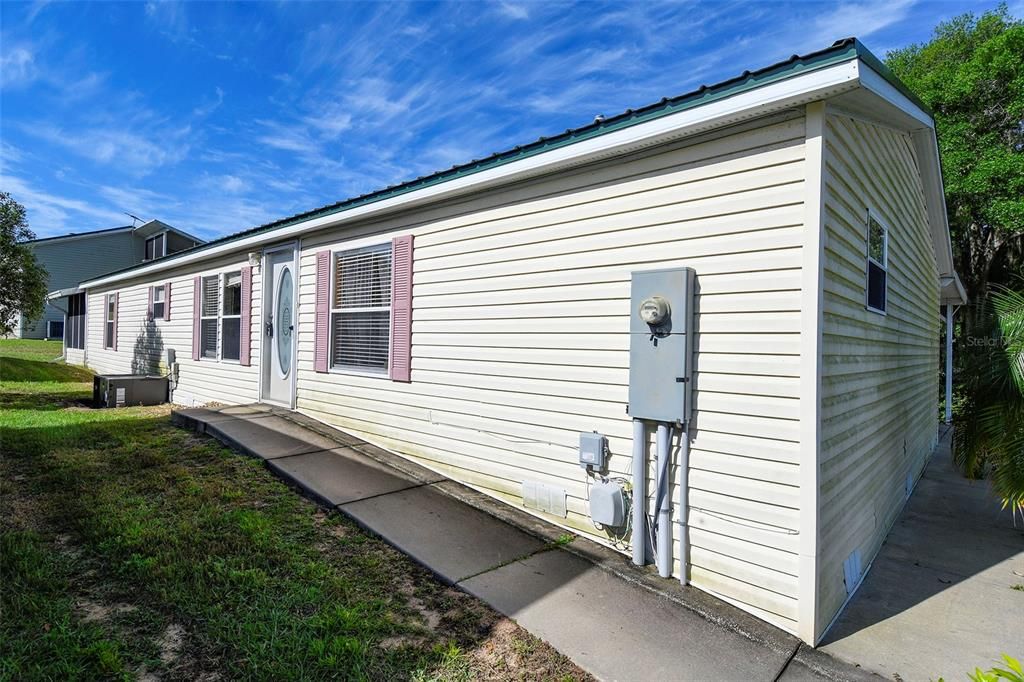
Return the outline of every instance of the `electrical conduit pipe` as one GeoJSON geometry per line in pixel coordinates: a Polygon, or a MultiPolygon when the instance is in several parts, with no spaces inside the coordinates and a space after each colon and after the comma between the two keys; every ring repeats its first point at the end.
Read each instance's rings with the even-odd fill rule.
{"type": "Polygon", "coordinates": [[[671,509],[669,475],[670,437],[671,433],[668,425],[664,423],[658,423],[657,428],[656,450],[657,464],[657,493],[656,497],[657,505],[657,538],[656,561],[659,575],[665,578],[670,577],[672,568],[671,551],[673,536],[671,525],[671,509]]]}
{"type": "Polygon", "coordinates": [[[638,419],[633,419],[633,430],[632,472],[633,480],[632,503],[632,562],[639,567],[646,564],[646,466],[645,461],[646,439],[646,430],[644,422],[638,419]]]}

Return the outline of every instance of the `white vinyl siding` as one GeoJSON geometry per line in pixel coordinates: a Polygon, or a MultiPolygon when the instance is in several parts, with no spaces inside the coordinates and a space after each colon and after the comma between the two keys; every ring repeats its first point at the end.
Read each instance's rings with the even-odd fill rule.
{"type": "Polygon", "coordinates": [[[257,401],[259,389],[259,352],[262,328],[260,322],[261,281],[259,269],[253,270],[251,327],[243,333],[248,333],[251,344],[251,366],[243,366],[235,362],[192,361],[193,311],[193,276],[220,276],[223,272],[238,271],[247,261],[246,253],[212,260],[190,269],[183,268],[155,275],[153,280],[133,280],[112,291],[120,291],[120,318],[118,324],[118,352],[102,348],[103,315],[91,311],[101,311],[105,290],[89,290],[88,367],[101,374],[118,374],[144,372],[166,372],[166,351],[173,347],[180,367],[178,387],[174,394],[174,402],[190,406],[214,402],[225,404],[243,404],[257,401]],[[171,281],[171,320],[156,319],[147,323],[148,288],[171,281]]]}
{"type": "Polygon", "coordinates": [[[339,231],[304,236],[302,241],[297,409],[441,471],[515,505],[520,505],[522,481],[541,481],[567,490],[568,518],[546,517],[606,543],[587,516],[585,476],[577,461],[578,432],[596,430],[609,437],[611,475],[629,476],[632,428],[626,411],[630,272],[639,269],[690,266],[697,270],[696,417],[690,476],[692,582],[790,630],[795,630],[797,582],[800,282],[803,210],[803,117],[733,131],[704,142],[637,155],[339,231]],[[377,378],[313,372],[315,252],[358,248],[409,232],[414,234],[412,383],[380,382],[377,378]]]}
{"type": "Polygon", "coordinates": [[[867,568],[904,502],[907,477],[916,480],[935,444],[938,400],[938,294],[937,273],[917,161],[908,135],[838,115],[829,115],[826,128],[825,219],[826,227],[822,399],[822,447],[820,467],[820,522],[818,629],[823,630],[847,597],[842,563],[855,550],[860,551],[862,568],[867,568]],[[888,229],[888,298],[885,316],[868,311],[865,305],[866,218],[869,208],[888,229]]]}

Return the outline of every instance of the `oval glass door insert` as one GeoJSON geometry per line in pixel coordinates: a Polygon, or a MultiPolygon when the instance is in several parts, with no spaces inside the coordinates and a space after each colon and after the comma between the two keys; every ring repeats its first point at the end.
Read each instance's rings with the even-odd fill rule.
{"type": "Polygon", "coordinates": [[[280,275],[276,300],[276,317],[278,329],[276,336],[276,344],[278,365],[282,379],[289,376],[291,364],[293,336],[293,317],[292,313],[293,285],[290,267],[283,267],[280,275]]]}

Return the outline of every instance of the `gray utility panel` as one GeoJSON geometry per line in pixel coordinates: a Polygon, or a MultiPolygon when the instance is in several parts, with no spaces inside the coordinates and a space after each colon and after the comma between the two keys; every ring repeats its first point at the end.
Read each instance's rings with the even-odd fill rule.
{"type": "Polygon", "coordinates": [[[693,299],[695,276],[691,268],[633,271],[631,286],[629,401],[628,412],[635,419],[673,423],[688,422],[691,407],[693,299]]]}

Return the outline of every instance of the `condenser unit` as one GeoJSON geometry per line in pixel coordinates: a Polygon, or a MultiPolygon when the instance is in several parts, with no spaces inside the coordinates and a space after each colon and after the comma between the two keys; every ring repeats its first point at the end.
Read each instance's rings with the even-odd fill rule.
{"type": "Polygon", "coordinates": [[[142,375],[101,375],[94,377],[93,388],[93,404],[95,408],[108,407],[118,407],[144,405],[157,405],[167,402],[168,396],[168,379],[162,376],[142,375]]]}

